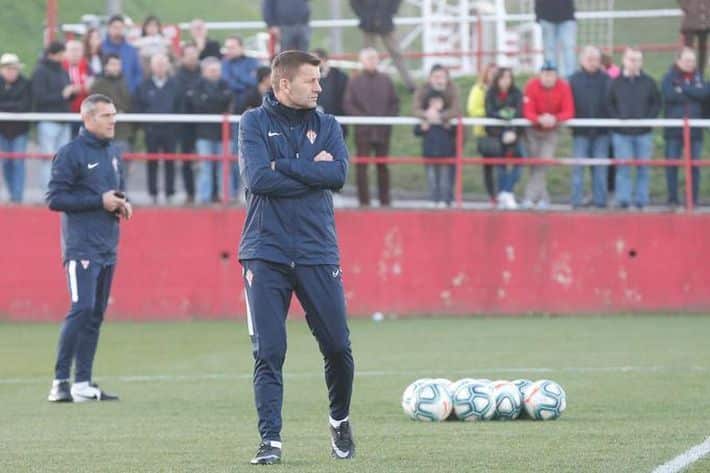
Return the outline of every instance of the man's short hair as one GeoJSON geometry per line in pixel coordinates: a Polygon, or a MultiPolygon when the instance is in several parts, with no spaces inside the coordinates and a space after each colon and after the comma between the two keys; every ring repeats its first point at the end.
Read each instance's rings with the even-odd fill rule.
{"type": "Polygon", "coordinates": [[[45,51],[47,55],[52,55],[65,51],[66,48],[64,43],[60,41],[52,41],[47,47],[45,51]]]}
{"type": "Polygon", "coordinates": [[[328,59],[328,55],[327,51],[323,48],[317,48],[313,50],[313,54],[318,57],[323,61],[324,61],[328,59]]]}
{"type": "Polygon", "coordinates": [[[289,50],[279,54],[272,60],[271,70],[272,86],[275,92],[279,90],[279,81],[282,79],[292,80],[300,67],[305,64],[309,64],[318,67],[320,64],[320,59],[314,55],[306,52],[294,50],[289,50]]]}
{"type": "Polygon", "coordinates": [[[107,22],[107,25],[110,25],[116,22],[118,22],[125,23],[125,19],[123,15],[119,14],[115,14],[111,16],[110,16],[107,22]]]}
{"type": "Polygon", "coordinates": [[[83,100],[80,107],[80,112],[82,116],[89,114],[91,114],[95,111],[97,104],[102,103],[109,104],[109,105],[114,103],[108,96],[101,94],[92,94],[83,100]]]}
{"type": "Polygon", "coordinates": [[[431,75],[438,71],[443,71],[448,72],[446,68],[441,64],[439,64],[437,63],[432,66],[429,74],[431,75]]]}
{"type": "Polygon", "coordinates": [[[260,66],[257,70],[256,72],[257,84],[261,83],[265,78],[271,75],[271,68],[268,66],[260,66]]]}

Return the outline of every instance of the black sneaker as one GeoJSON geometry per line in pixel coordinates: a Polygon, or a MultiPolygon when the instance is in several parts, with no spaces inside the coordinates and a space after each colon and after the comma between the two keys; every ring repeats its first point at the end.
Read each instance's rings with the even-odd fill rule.
{"type": "Polygon", "coordinates": [[[73,400],[70,389],[70,385],[69,381],[62,381],[58,383],[53,383],[52,387],[48,396],[48,401],[53,402],[73,402],[73,400]]]}
{"type": "Polygon", "coordinates": [[[254,465],[266,465],[277,464],[281,462],[281,447],[279,441],[276,447],[276,442],[268,441],[264,442],[260,443],[256,454],[250,463],[254,465]]]}
{"type": "Polygon", "coordinates": [[[337,429],[330,426],[332,451],[331,454],[334,459],[352,459],[355,454],[355,446],[349,421],[343,421],[337,429]]]}

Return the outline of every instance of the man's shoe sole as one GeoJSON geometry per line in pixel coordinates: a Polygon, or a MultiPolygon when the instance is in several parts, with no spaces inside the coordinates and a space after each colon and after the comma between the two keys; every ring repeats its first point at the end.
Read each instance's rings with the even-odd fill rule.
{"type": "Polygon", "coordinates": [[[281,460],[280,458],[263,458],[265,459],[260,459],[256,461],[252,460],[249,464],[256,465],[269,465],[278,464],[282,461],[281,460]]]}

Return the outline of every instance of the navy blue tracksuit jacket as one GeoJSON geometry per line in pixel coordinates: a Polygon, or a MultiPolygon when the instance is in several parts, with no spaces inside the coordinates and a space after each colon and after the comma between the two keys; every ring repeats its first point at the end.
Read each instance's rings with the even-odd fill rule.
{"type": "Polygon", "coordinates": [[[62,254],[65,263],[70,260],[90,260],[102,264],[111,264],[115,263],[119,234],[119,220],[103,208],[102,194],[112,189],[123,190],[122,165],[120,152],[109,141],[99,139],[82,128],[78,136],[58,151],[53,160],[51,178],[46,198],[49,208],[61,212],[62,254]]]}
{"type": "Polygon", "coordinates": [[[281,105],[270,92],[263,100],[263,105],[244,114],[239,126],[240,166],[247,193],[247,214],[238,255],[243,266],[248,328],[255,360],[254,388],[260,435],[263,441],[280,441],[283,390],[282,369],[286,353],[286,318],[293,292],[306,310],[306,320],[319,345],[324,361],[331,418],[342,421],[349,414],[354,368],[346,317],[345,301],[334,220],[332,194],[344,185],[348,164],[348,156],[340,126],[333,117],[313,110],[296,110],[281,105]],[[334,157],[333,162],[314,162],[313,158],[324,149],[334,157]]]}

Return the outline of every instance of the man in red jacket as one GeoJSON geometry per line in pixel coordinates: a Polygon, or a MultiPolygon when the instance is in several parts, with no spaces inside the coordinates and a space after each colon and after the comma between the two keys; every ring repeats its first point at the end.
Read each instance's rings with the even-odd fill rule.
{"type": "MultiPolygon", "coordinates": [[[[539,75],[531,79],[526,85],[524,93],[524,117],[532,122],[532,126],[526,130],[526,149],[528,157],[537,158],[553,158],[555,153],[559,135],[559,123],[574,117],[574,105],[573,98],[569,84],[558,76],[556,67],[553,63],[545,62],[539,75]]],[[[531,166],[530,178],[526,186],[524,208],[531,208],[536,204],[539,209],[546,209],[550,203],[546,185],[546,166],[531,166]]]]}

